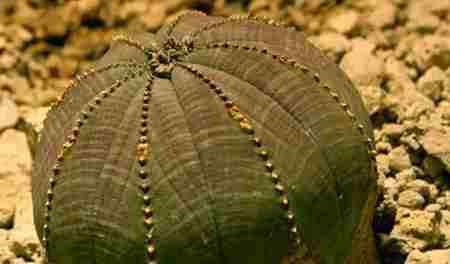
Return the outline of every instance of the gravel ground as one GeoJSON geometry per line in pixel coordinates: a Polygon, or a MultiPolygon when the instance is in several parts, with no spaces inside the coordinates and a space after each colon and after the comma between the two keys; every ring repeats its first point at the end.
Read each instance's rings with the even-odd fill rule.
{"type": "Polygon", "coordinates": [[[244,1],[172,0],[161,1],[79,0],[66,1],[50,0],[0,0],[0,264],[39,263],[40,249],[33,225],[30,188],[30,176],[31,164],[30,151],[24,132],[23,120],[27,120],[39,128],[50,104],[58,98],[75,74],[88,66],[106,51],[111,38],[116,31],[142,29],[154,32],[166,21],[173,20],[183,9],[194,8],[216,15],[245,14],[264,15],[286,23],[306,33],[312,42],[334,59],[353,81],[362,95],[375,127],[380,199],[374,224],[382,264],[449,264],[450,243],[450,0],[381,0],[329,1],[311,0],[307,1],[259,0],[244,1]]]}

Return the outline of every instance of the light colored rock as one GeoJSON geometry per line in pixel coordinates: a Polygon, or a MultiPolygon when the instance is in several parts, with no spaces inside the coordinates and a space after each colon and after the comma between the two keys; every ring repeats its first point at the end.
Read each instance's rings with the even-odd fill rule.
{"type": "MultiPolygon", "coordinates": [[[[46,87],[44,90],[44,88],[46,84],[43,82],[39,84],[35,83],[36,87],[35,88],[35,96],[34,103],[30,105],[37,107],[44,105],[49,105],[55,102],[58,98],[58,96],[61,94],[53,85],[52,88],[46,87]]],[[[50,84],[47,84],[47,86],[51,86],[50,84]]]]}
{"type": "Polygon", "coordinates": [[[407,184],[408,184],[416,179],[417,175],[417,173],[415,169],[411,167],[403,170],[395,174],[395,179],[397,180],[398,184],[401,188],[402,191],[406,189],[407,184]]]}
{"type": "Polygon", "coordinates": [[[309,40],[325,53],[332,55],[336,60],[339,55],[345,54],[344,53],[351,49],[351,44],[349,40],[343,35],[338,33],[332,32],[326,32],[316,37],[309,38],[309,40]]]}
{"type": "Polygon", "coordinates": [[[31,197],[31,193],[29,190],[21,193],[17,196],[17,208],[15,217],[15,221],[16,227],[10,231],[10,237],[11,243],[10,250],[14,252],[18,256],[20,256],[26,259],[36,259],[39,254],[40,250],[40,246],[34,226],[33,221],[32,201],[31,197]]]}
{"type": "Polygon", "coordinates": [[[379,1],[370,13],[367,19],[368,24],[376,28],[383,28],[391,26],[395,23],[396,14],[397,10],[395,5],[390,1],[389,1],[383,0],[385,1],[379,1]]]}
{"type": "Polygon", "coordinates": [[[384,184],[383,184],[385,188],[390,189],[397,188],[397,183],[395,179],[396,178],[389,177],[384,180],[384,184]]]}
{"type": "MultiPolygon", "coordinates": [[[[20,194],[24,192],[29,192],[31,188],[30,181],[31,159],[26,139],[24,133],[12,129],[4,131],[0,136],[0,203],[6,203],[15,204],[16,206],[15,216],[17,216],[17,200],[20,194]]],[[[16,223],[16,217],[13,222],[16,223]]]]}
{"type": "Polygon", "coordinates": [[[407,237],[410,246],[415,249],[423,250],[427,248],[441,246],[443,233],[440,227],[441,213],[439,212],[430,212],[423,210],[413,210],[403,207],[399,207],[397,211],[396,220],[398,224],[394,226],[392,233],[393,234],[407,237]]]}
{"type": "Polygon", "coordinates": [[[11,263],[12,264],[29,264],[29,262],[28,262],[23,258],[18,258],[14,259],[11,263]]]}
{"type": "Polygon", "coordinates": [[[407,27],[413,30],[420,32],[432,32],[436,30],[440,23],[439,18],[431,12],[429,6],[432,6],[426,1],[412,1],[408,6],[407,14],[409,19],[407,27]]]}
{"type": "Polygon", "coordinates": [[[433,2],[433,4],[428,7],[430,11],[430,12],[438,14],[446,14],[450,9],[450,2],[448,1],[435,1],[437,2],[433,2]]]}
{"type": "Polygon", "coordinates": [[[7,264],[11,262],[16,257],[9,249],[10,244],[9,235],[9,231],[1,229],[0,230],[0,264],[7,264]]]}
{"type": "Polygon", "coordinates": [[[4,51],[0,56],[0,68],[3,69],[10,69],[14,67],[17,63],[19,58],[18,53],[10,50],[7,51],[4,51]]]}
{"type": "Polygon", "coordinates": [[[397,182],[394,178],[388,177],[383,181],[383,186],[385,190],[386,199],[394,199],[394,197],[398,194],[399,190],[397,182]]]}
{"type": "Polygon", "coordinates": [[[393,51],[388,48],[392,46],[393,39],[392,41],[392,37],[393,38],[389,31],[384,31],[380,29],[375,29],[371,34],[367,36],[367,38],[370,42],[374,43],[377,48],[376,52],[377,56],[378,57],[383,60],[388,57],[393,55],[394,53],[393,51]]]}
{"type": "MultiPolygon", "coordinates": [[[[436,107],[436,111],[440,116],[440,117],[445,125],[446,122],[450,122],[450,98],[449,96],[448,101],[444,100],[439,103],[437,109],[436,107]]],[[[450,83],[449,81],[448,88],[450,91],[450,83]]],[[[450,82],[450,79],[449,80],[450,82]]]]}
{"type": "Polygon", "coordinates": [[[383,61],[376,56],[372,54],[374,46],[373,44],[365,40],[358,39],[352,43],[352,50],[344,55],[340,64],[341,68],[345,71],[352,81],[358,85],[365,86],[376,86],[380,84],[382,79],[384,66],[383,61]]]}
{"type": "Polygon", "coordinates": [[[100,0],[81,0],[76,2],[77,6],[82,14],[86,14],[92,12],[96,10],[100,7],[100,0]]]}
{"type": "MultiPolygon", "coordinates": [[[[13,129],[8,129],[0,135],[0,181],[4,179],[4,177],[11,175],[15,175],[16,176],[24,173],[29,174],[31,169],[31,159],[27,142],[25,134],[21,132],[17,131],[13,129]]],[[[4,186],[4,188],[9,188],[12,186],[4,186]]]]}
{"type": "Polygon", "coordinates": [[[439,204],[433,203],[435,204],[430,204],[425,207],[425,210],[429,212],[435,213],[439,212],[442,208],[443,207],[439,204]]]}
{"type": "Polygon", "coordinates": [[[357,12],[351,9],[347,9],[345,10],[340,10],[338,11],[334,14],[330,15],[325,23],[326,27],[331,29],[339,33],[345,34],[350,32],[355,29],[357,25],[360,18],[360,14],[357,12]]]}
{"type": "Polygon", "coordinates": [[[431,112],[434,108],[434,104],[432,100],[425,96],[415,90],[405,91],[402,98],[401,102],[402,106],[401,109],[405,112],[398,112],[399,120],[412,119],[419,119],[420,115],[425,114],[431,112]]]}
{"type": "Polygon", "coordinates": [[[382,107],[382,103],[385,92],[377,85],[370,85],[366,86],[360,85],[361,86],[357,86],[357,88],[361,95],[364,103],[370,115],[371,115],[379,111],[382,107]]]}
{"type": "Polygon", "coordinates": [[[407,189],[418,193],[427,200],[430,198],[431,194],[431,184],[425,181],[420,179],[417,179],[407,183],[406,186],[407,189]]]}
{"type": "Polygon", "coordinates": [[[411,62],[416,64],[419,69],[424,70],[433,66],[436,66],[442,69],[447,69],[450,65],[450,40],[448,37],[431,35],[426,35],[425,37],[417,39],[412,47],[410,55],[406,59],[411,62]]]}
{"type": "MultiPolygon", "coordinates": [[[[56,79],[52,80],[50,82],[66,81],[65,79],[70,79],[74,74],[75,76],[78,66],[78,62],[73,59],[69,59],[55,54],[51,54],[47,59],[44,64],[46,68],[45,70],[40,70],[42,73],[39,75],[45,75],[41,77],[44,79],[50,78],[51,77],[56,79]],[[59,79],[61,78],[66,78],[64,79],[59,79]]],[[[60,85],[61,84],[55,84],[55,86],[59,86],[66,87],[64,84],[60,85]]]]}
{"type": "Polygon", "coordinates": [[[0,246],[0,264],[12,264],[14,260],[15,262],[16,257],[14,253],[9,250],[9,248],[0,246]]]}
{"type": "Polygon", "coordinates": [[[361,37],[358,37],[350,39],[351,43],[351,50],[353,51],[357,50],[363,53],[368,54],[372,54],[374,55],[376,51],[376,44],[367,39],[361,37]]]}
{"type": "Polygon", "coordinates": [[[402,135],[400,139],[400,142],[411,149],[415,151],[418,151],[421,147],[420,143],[418,141],[417,135],[413,133],[411,134],[402,135]]]}
{"type": "Polygon", "coordinates": [[[432,264],[430,256],[427,255],[418,250],[413,250],[408,256],[406,260],[405,264],[432,264]]]}
{"type": "Polygon", "coordinates": [[[0,89],[10,90],[13,91],[15,101],[18,103],[23,103],[33,105],[34,101],[34,95],[30,87],[30,85],[27,79],[23,77],[19,76],[12,76],[0,75],[0,89]]]}
{"type": "Polygon", "coordinates": [[[417,179],[424,178],[425,174],[421,168],[415,166],[411,166],[413,167],[401,171],[395,174],[395,178],[399,181],[403,181],[407,183],[409,183],[417,179]]]}
{"type": "MultiPolygon", "coordinates": [[[[434,104],[432,100],[420,93],[415,89],[408,88],[404,87],[400,87],[394,88],[391,86],[392,89],[397,91],[404,90],[399,95],[389,94],[385,97],[384,96],[383,104],[385,104],[398,116],[398,120],[402,122],[406,120],[417,120],[422,115],[432,112],[434,108],[434,104]]],[[[395,85],[397,82],[391,82],[390,85],[395,85]]]]}
{"type": "MultiPolygon", "coordinates": [[[[426,115],[421,116],[417,122],[410,128],[414,129],[418,129],[422,131],[423,132],[419,134],[424,134],[424,132],[426,132],[430,130],[435,130],[447,132],[445,131],[449,129],[447,126],[446,121],[444,118],[445,113],[442,113],[437,111],[439,110],[440,111],[444,110],[445,111],[445,107],[441,109],[438,106],[438,109],[434,109],[426,115]]],[[[440,105],[441,105],[445,106],[446,105],[441,103],[440,105]]]]}
{"type": "Polygon", "coordinates": [[[301,9],[290,6],[287,7],[287,12],[289,16],[289,18],[292,24],[298,27],[304,27],[307,21],[305,15],[305,14],[301,9]]]}
{"type": "Polygon", "coordinates": [[[448,249],[436,249],[432,250],[425,252],[425,255],[429,256],[431,260],[431,264],[450,264],[450,250],[448,249]]]}
{"type": "Polygon", "coordinates": [[[34,83],[35,84],[37,80],[42,81],[43,79],[47,79],[51,77],[52,74],[49,72],[53,69],[48,68],[48,66],[52,66],[50,61],[50,65],[43,64],[38,62],[39,61],[31,60],[31,59],[27,62],[30,69],[30,82],[34,83]]]}
{"type": "Polygon", "coordinates": [[[440,99],[444,90],[444,86],[447,82],[447,78],[444,72],[440,68],[433,66],[419,79],[417,88],[419,92],[420,92],[429,98],[436,102],[440,99]]]}
{"type": "Polygon", "coordinates": [[[450,211],[448,210],[441,210],[440,213],[442,217],[441,218],[440,225],[440,229],[442,233],[445,237],[445,239],[442,246],[444,248],[449,248],[450,246],[450,211]]]}
{"type": "Polygon", "coordinates": [[[376,143],[375,147],[377,152],[380,153],[387,153],[391,151],[392,149],[392,145],[390,143],[386,142],[379,142],[377,143],[376,143]]]}
{"type": "Polygon", "coordinates": [[[400,137],[405,130],[405,127],[401,124],[391,123],[387,123],[383,125],[382,129],[382,133],[392,138],[396,139],[400,137]]]}
{"type": "MultiPolygon", "coordinates": [[[[137,1],[129,1],[124,4],[119,12],[118,17],[119,15],[120,19],[126,20],[141,15],[149,9],[155,8],[154,6],[146,4],[145,2],[137,1]]],[[[162,5],[157,5],[160,6],[162,5]]]]}
{"type": "Polygon", "coordinates": [[[447,197],[439,197],[436,199],[436,203],[440,205],[442,205],[440,206],[444,209],[447,209],[448,207],[449,201],[445,198],[447,197]]]}
{"type": "Polygon", "coordinates": [[[440,191],[436,185],[435,184],[431,184],[430,183],[429,188],[430,193],[429,202],[435,202],[437,198],[440,193],[440,191]]]}
{"type": "Polygon", "coordinates": [[[2,201],[0,204],[0,229],[8,229],[12,228],[14,223],[15,205],[11,202],[6,201],[2,201]]]}
{"type": "Polygon", "coordinates": [[[384,75],[392,82],[388,82],[389,89],[391,94],[397,95],[401,95],[405,90],[415,90],[415,85],[409,76],[409,68],[404,61],[399,60],[393,56],[389,56],[384,63],[384,75]]]}
{"type": "Polygon", "coordinates": [[[155,30],[161,26],[168,15],[167,5],[166,4],[165,6],[163,2],[159,2],[152,4],[147,10],[147,12],[143,13],[140,17],[140,21],[144,24],[147,30],[155,30]]]}
{"type": "Polygon", "coordinates": [[[30,23],[34,28],[35,32],[33,33],[39,38],[44,38],[50,36],[63,36],[67,32],[69,28],[69,24],[70,20],[74,18],[75,15],[79,17],[79,12],[69,14],[66,12],[60,12],[63,10],[54,8],[56,9],[48,9],[45,16],[40,17],[40,19],[37,19],[34,23],[30,23]]]}
{"type": "Polygon", "coordinates": [[[399,171],[410,168],[412,165],[409,155],[406,149],[403,145],[400,145],[392,150],[388,155],[389,157],[389,165],[392,170],[399,171]]]}
{"type": "MultiPolygon", "coordinates": [[[[26,139],[24,134],[12,129],[4,131],[0,136],[0,208],[10,207],[9,211],[8,222],[14,222],[14,228],[9,231],[8,240],[8,247],[10,251],[12,241],[17,240],[13,238],[14,234],[20,230],[21,221],[18,221],[21,214],[22,207],[20,207],[20,197],[25,193],[30,192],[30,180],[29,175],[31,167],[31,160],[26,139]],[[14,210],[12,215],[10,210],[14,210]],[[13,220],[9,218],[13,217],[13,220]]],[[[32,235],[34,234],[34,229],[28,229],[26,232],[32,235]]],[[[26,210],[32,213],[31,204],[28,204],[26,210]]],[[[8,257],[6,261],[12,261],[12,258],[8,257]]],[[[31,215],[26,216],[31,219],[32,219],[31,215]]],[[[5,262],[9,264],[14,262],[5,262]]],[[[0,245],[0,251],[2,250],[0,245]]]]}
{"type": "Polygon", "coordinates": [[[29,107],[26,106],[24,107],[19,108],[19,112],[22,117],[28,122],[39,132],[43,127],[43,121],[44,121],[49,110],[49,107],[37,107],[39,108],[29,107]]]}
{"type": "Polygon", "coordinates": [[[9,48],[10,46],[10,44],[5,36],[0,36],[0,49],[4,50],[9,48]]]}
{"type": "Polygon", "coordinates": [[[437,203],[439,203],[442,207],[446,209],[450,209],[450,191],[443,191],[439,197],[438,199],[437,197],[437,203]]]}
{"type": "Polygon", "coordinates": [[[400,193],[399,196],[397,203],[401,206],[402,206],[415,209],[416,208],[421,208],[425,205],[425,200],[423,196],[419,193],[415,191],[409,190],[407,190],[400,193]]]}
{"type": "Polygon", "coordinates": [[[421,144],[424,148],[427,153],[432,156],[440,160],[445,167],[448,172],[450,172],[450,127],[433,127],[428,130],[423,136],[420,141],[421,144]]]}
{"type": "Polygon", "coordinates": [[[4,95],[0,94],[0,132],[8,128],[12,127],[17,123],[18,119],[18,114],[17,107],[13,100],[8,96],[5,93],[4,95]]]}
{"type": "Polygon", "coordinates": [[[34,37],[30,31],[29,31],[23,26],[19,24],[11,24],[13,25],[8,25],[8,26],[5,30],[5,35],[7,35],[11,41],[12,47],[10,47],[10,50],[13,50],[17,52],[17,55],[21,56],[20,55],[18,51],[21,47],[22,48],[25,43],[31,41],[34,37]]]}
{"type": "Polygon", "coordinates": [[[379,154],[376,156],[376,160],[378,172],[384,175],[386,175],[390,172],[390,168],[389,164],[390,160],[388,156],[388,155],[383,154],[379,154]]]}

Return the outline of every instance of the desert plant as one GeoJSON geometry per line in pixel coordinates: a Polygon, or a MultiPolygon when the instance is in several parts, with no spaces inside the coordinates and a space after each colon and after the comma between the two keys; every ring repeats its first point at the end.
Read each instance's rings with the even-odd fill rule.
{"type": "Polygon", "coordinates": [[[302,34],[270,20],[250,17],[211,17],[198,12],[188,12],[162,28],[156,35],[145,33],[133,33],[116,37],[110,49],[92,70],[77,76],[61,99],[48,113],[37,147],[33,170],[32,184],[35,225],[50,264],[196,263],[321,263],[334,264],[338,263],[369,264],[376,262],[370,223],[374,212],[376,196],[376,177],[370,120],[359,95],[343,72],[317,49],[307,42],[302,34]]]}

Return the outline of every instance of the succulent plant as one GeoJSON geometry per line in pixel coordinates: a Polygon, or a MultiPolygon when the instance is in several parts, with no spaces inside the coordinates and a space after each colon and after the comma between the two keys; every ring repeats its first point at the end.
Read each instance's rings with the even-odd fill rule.
{"type": "Polygon", "coordinates": [[[358,92],[343,72],[317,49],[307,42],[303,34],[267,19],[248,17],[213,17],[192,11],[181,15],[154,35],[145,32],[122,35],[115,38],[110,49],[91,70],[77,76],[58,103],[49,111],[37,145],[32,181],[35,225],[49,262],[53,264],[194,263],[198,264],[259,263],[371,264],[376,262],[371,226],[376,196],[376,176],[371,123],[358,92]]]}

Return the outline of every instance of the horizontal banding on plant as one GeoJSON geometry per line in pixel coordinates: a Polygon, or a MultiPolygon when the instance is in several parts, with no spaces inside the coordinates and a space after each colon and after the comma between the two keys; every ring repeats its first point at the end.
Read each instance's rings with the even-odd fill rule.
{"type": "MultiPolygon", "coordinates": [[[[54,188],[58,181],[59,177],[63,175],[62,168],[65,158],[79,138],[81,129],[88,121],[91,115],[93,115],[96,108],[100,106],[103,99],[111,95],[122,86],[124,81],[128,80],[128,76],[123,79],[116,81],[106,89],[101,92],[92,99],[80,113],[75,122],[75,126],[71,129],[71,133],[63,144],[61,149],[57,156],[56,161],[52,169],[52,174],[48,180],[47,198],[45,202],[45,220],[42,228],[43,232],[41,240],[45,250],[45,255],[47,255],[49,246],[50,227],[52,206],[52,202],[54,198],[54,188]]],[[[122,64],[113,64],[100,69],[101,70],[89,70],[88,73],[80,75],[84,77],[76,78],[79,83],[84,79],[88,78],[92,74],[118,67],[123,66],[122,64]]],[[[134,64],[124,64],[127,66],[137,66],[134,64]]],[[[74,84],[69,85],[73,86],[74,84]]]]}
{"type": "MultiPolygon", "coordinates": [[[[335,263],[343,263],[343,258],[354,259],[354,264],[361,264],[360,250],[350,248],[356,226],[369,233],[358,221],[366,212],[361,209],[372,194],[371,188],[377,177],[368,169],[373,167],[374,148],[367,115],[352,86],[344,81],[344,74],[337,69],[335,79],[308,62],[280,46],[295,42],[307,52],[311,47],[295,38],[296,33],[271,20],[247,17],[212,18],[199,13],[184,13],[154,36],[143,33],[136,38],[125,34],[115,38],[113,47],[99,64],[104,65],[76,77],[71,89],[48,115],[62,128],[56,131],[48,120],[43,131],[43,146],[51,151],[58,149],[53,161],[47,162],[41,150],[37,156],[38,163],[33,185],[34,203],[40,202],[35,214],[42,244],[51,243],[50,260],[62,260],[116,264],[128,261],[139,263],[173,263],[182,258],[185,263],[258,262],[277,262],[286,257],[292,262],[313,260],[321,263],[325,258],[335,263]],[[85,243],[81,245],[72,238],[63,241],[51,213],[60,194],[81,191],[87,196],[74,198],[75,203],[86,202],[86,219],[75,214],[83,215],[82,206],[67,214],[76,216],[67,221],[92,233],[81,238],[85,243]],[[64,189],[58,182],[70,166],[78,168],[79,164],[88,164],[98,169],[87,178],[75,170],[71,173],[73,189],[64,189]],[[128,91],[126,105],[119,96],[105,105],[105,100],[117,91],[128,91]],[[101,190],[79,190],[75,183],[81,179],[101,190]],[[80,250],[84,245],[92,255],[93,260],[69,250],[71,246],[80,250]],[[291,84],[284,86],[282,72],[287,73],[301,92],[291,84]],[[259,66],[231,71],[247,60],[259,66]],[[60,122],[64,110],[75,125],[60,122]],[[81,148],[76,157],[66,158],[75,146],[81,148]],[[297,103],[307,97],[313,102],[307,107],[297,103]],[[315,236],[318,224],[322,222],[323,236],[315,236]],[[112,112],[95,119],[97,110],[112,112]],[[145,83],[128,81],[145,75],[145,83]],[[90,89],[96,93],[89,98],[82,89],[90,89]],[[87,143],[91,140],[103,144],[93,148],[87,143]],[[98,118],[111,118],[115,124],[103,122],[98,118]],[[343,212],[354,213],[351,223],[343,212]],[[122,68],[132,70],[121,79],[115,75],[124,76],[122,68]],[[115,78],[120,80],[108,87],[103,86],[115,78]],[[256,30],[262,34],[246,34],[245,30],[256,30]],[[331,104],[316,108],[314,102],[331,104]],[[83,127],[90,121],[89,135],[83,127]],[[67,111],[70,102],[77,110],[67,111]],[[101,108],[118,103],[117,108],[101,108]],[[242,40],[232,39],[237,33],[242,40]],[[77,100],[80,95],[90,100],[77,100]],[[43,191],[40,182],[47,182],[43,191]],[[270,87],[278,81],[279,88],[270,87]]],[[[310,56],[322,65],[328,65],[312,52],[310,56]]]]}
{"type": "Polygon", "coordinates": [[[250,141],[253,142],[258,149],[257,152],[262,159],[268,178],[270,177],[274,185],[274,189],[280,197],[280,205],[286,212],[286,219],[289,226],[289,238],[293,246],[293,253],[301,244],[302,239],[295,221],[295,217],[290,208],[289,201],[283,184],[278,174],[274,171],[275,169],[273,164],[269,159],[270,156],[267,151],[263,146],[259,137],[257,137],[249,119],[244,115],[230,97],[225,95],[216,82],[204,75],[193,66],[191,65],[177,64],[195,75],[208,85],[212,92],[218,96],[223,102],[225,108],[229,115],[234,121],[238,122],[239,126],[243,132],[250,135],[250,141]]]}
{"type": "MultiPolygon", "coordinates": [[[[323,83],[322,79],[318,73],[313,73],[308,67],[297,62],[295,59],[287,57],[286,56],[273,53],[267,49],[254,46],[246,44],[240,44],[236,42],[219,42],[217,43],[208,43],[204,48],[208,49],[217,48],[230,48],[232,49],[249,51],[258,53],[263,54],[281,63],[292,67],[299,70],[304,74],[310,74],[312,79],[317,82],[320,87],[328,92],[331,97],[340,105],[346,114],[351,120],[362,135],[366,137],[366,142],[368,146],[368,152],[373,159],[375,159],[376,152],[372,143],[372,140],[365,134],[364,129],[364,125],[359,122],[356,118],[355,114],[350,109],[348,104],[342,101],[338,94],[328,85],[323,83]]],[[[197,49],[201,48],[203,47],[197,47],[197,49]]]]}

